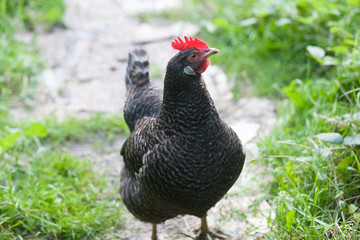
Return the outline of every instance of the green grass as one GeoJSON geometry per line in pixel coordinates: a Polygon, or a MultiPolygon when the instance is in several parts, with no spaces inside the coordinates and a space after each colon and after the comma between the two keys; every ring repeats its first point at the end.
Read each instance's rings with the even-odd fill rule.
{"type": "Polygon", "coordinates": [[[119,198],[118,189],[108,187],[108,180],[105,175],[94,168],[90,159],[80,159],[67,153],[66,145],[91,139],[91,142],[101,141],[102,146],[107,142],[114,140],[116,136],[127,131],[123,118],[119,116],[110,116],[96,115],[90,119],[82,120],[71,118],[61,122],[51,117],[46,119],[43,123],[37,122],[8,123],[6,128],[1,127],[0,145],[2,152],[0,156],[0,220],[0,239],[20,239],[24,238],[49,239],[82,239],[86,237],[91,239],[100,238],[116,233],[123,224],[121,216],[124,208],[119,198]]]}
{"type": "MultiPolygon", "coordinates": [[[[360,191],[360,170],[358,162],[359,148],[355,145],[348,145],[343,143],[337,144],[319,140],[315,135],[324,132],[338,132],[344,136],[357,134],[358,121],[343,121],[341,115],[334,120],[329,117],[315,117],[310,115],[298,120],[302,127],[289,123],[292,103],[280,112],[289,119],[280,118],[285,122],[278,125],[269,136],[259,146],[263,152],[264,161],[268,166],[268,170],[274,177],[269,195],[276,214],[275,220],[270,222],[273,231],[270,236],[281,236],[281,240],[290,237],[305,239],[357,239],[360,235],[359,227],[360,223],[359,207],[360,191]],[[332,122],[327,122],[330,118],[332,122]]],[[[332,112],[332,117],[340,114],[332,112]]],[[[329,112],[326,113],[331,116],[329,112]]]]}
{"type": "Polygon", "coordinates": [[[12,158],[2,159],[0,179],[1,184],[0,191],[0,216],[2,220],[0,226],[0,239],[25,239],[35,237],[39,239],[81,239],[87,237],[92,239],[96,237],[115,230],[121,226],[121,213],[123,209],[115,191],[111,195],[105,194],[106,181],[103,176],[93,169],[90,160],[80,160],[67,154],[54,152],[54,150],[44,152],[40,155],[31,157],[29,161],[24,155],[18,159],[12,158]]]}
{"type": "Polygon", "coordinates": [[[93,141],[114,141],[116,137],[120,135],[124,135],[128,132],[128,128],[125,121],[123,117],[119,115],[114,115],[106,116],[100,113],[99,114],[95,114],[91,117],[87,119],[80,119],[73,117],[68,118],[60,123],[56,118],[52,117],[46,118],[44,121],[44,125],[47,126],[50,135],[47,140],[48,141],[53,143],[57,142],[64,143],[68,141],[79,141],[89,139],[93,139],[93,141]]]}
{"type": "MultiPolygon", "coordinates": [[[[335,144],[320,140],[316,135],[325,132],[338,132],[344,137],[358,133],[358,120],[344,120],[345,114],[352,108],[342,108],[329,104],[329,98],[315,98],[319,105],[303,112],[291,103],[283,106],[279,113],[279,123],[268,137],[259,144],[263,154],[263,160],[268,166],[268,170],[274,177],[269,194],[276,215],[275,220],[270,222],[273,231],[270,237],[279,236],[283,239],[291,237],[305,239],[356,239],[360,236],[359,227],[360,221],[358,208],[360,196],[360,190],[359,185],[360,181],[359,168],[357,157],[360,149],[356,146],[348,145],[343,143],[335,144]],[[329,112],[329,106],[334,110],[329,112]]],[[[310,84],[302,90],[310,92],[314,86],[310,84]]],[[[323,82],[322,87],[329,86],[329,82],[323,82]]]]}
{"type": "Polygon", "coordinates": [[[79,119],[74,117],[70,117],[61,122],[52,116],[46,118],[42,121],[38,122],[31,122],[25,121],[21,122],[13,121],[11,117],[3,118],[4,125],[1,127],[0,138],[0,151],[2,148],[2,154],[9,150],[13,154],[20,152],[29,151],[29,154],[44,145],[50,148],[55,148],[61,146],[67,147],[69,144],[89,141],[100,146],[107,142],[112,143],[121,136],[128,133],[128,128],[123,117],[119,115],[114,115],[106,116],[102,114],[94,114],[93,116],[87,119],[79,119]]]}

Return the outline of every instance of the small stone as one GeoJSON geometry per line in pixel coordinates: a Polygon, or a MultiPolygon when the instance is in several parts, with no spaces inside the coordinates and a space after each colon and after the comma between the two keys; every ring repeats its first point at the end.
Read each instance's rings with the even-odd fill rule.
{"type": "Polygon", "coordinates": [[[64,80],[57,76],[54,71],[53,69],[45,69],[39,76],[42,81],[42,82],[46,87],[48,91],[48,92],[53,99],[56,99],[58,95],[59,90],[60,90],[64,83],[64,80]]]}
{"type": "Polygon", "coordinates": [[[154,42],[172,38],[173,36],[172,32],[167,28],[165,27],[151,25],[147,23],[143,23],[137,27],[137,30],[134,35],[133,38],[132,42],[134,43],[141,44],[154,42]]]}
{"type": "Polygon", "coordinates": [[[232,124],[230,124],[230,125],[235,132],[237,133],[241,140],[244,144],[249,142],[255,138],[257,137],[259,129],[260,129],[260,124],[252,122],[244,121],[240,121],[232,124]]]}
{"type": "Polygon", "coordinates": [[[154,0],[150,1],[138,0],[122,0],[122,4],[124,11],[130,15],[134,15],[139,13],[148,12],[157,12],[165,10],[165,9],[178,7],[182,2],[182,0],[154,0]]]}

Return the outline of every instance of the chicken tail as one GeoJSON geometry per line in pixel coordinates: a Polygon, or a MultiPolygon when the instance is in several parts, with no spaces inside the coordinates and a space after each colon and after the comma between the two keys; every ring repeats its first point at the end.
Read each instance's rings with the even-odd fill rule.
{"type": "Polygon", "coordinates": [[[127,89],[131,86],[134,85],[141,85],[149,82],[149,66],[148,55],[146,51],[142,49],[136,49],[129,53],[128,58],[128,65],[127,67],[125,80],[127,89]]]}

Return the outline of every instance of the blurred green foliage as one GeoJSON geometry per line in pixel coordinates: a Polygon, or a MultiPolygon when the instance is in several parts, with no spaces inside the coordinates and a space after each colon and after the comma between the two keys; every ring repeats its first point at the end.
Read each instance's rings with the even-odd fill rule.
{"type": "Polygon", "coordinates": [[[1,15],[0,28],[9,31],[13,31],[17,24],[22,24],[29,30],[33,30],[35,27],[35,25],[43,25],[47,30],[56,24],[63,25],[61,20],[65,10],[65,5],[63,0],[54,0],[50,1],[44,0],[0,0],[0,9],[1,15]]]}
{"type": "Polygon", "coordinates": [[[0,53],[0,97],[4,104],[9,96],[13,95],[13,97],[20,93],[24,96],[28,93],[30,88],[33,87],[33,83],[37,83],[37,76],[40,72],[42,68],[42,64],[38,57],[38,54],[32,43],[30,46],[21,42],[17,41],[10,35],[4,34],[0,36],[0,47],[2,50],[0,53]]]}
{"type": "Polygon", "coordinates": [[[37,76],[42,68],[42,64],[38,57],[38,53],[35,47],[36,45],[34,40],[27,43],[18,40],[16,34],[20,34],[22,30],[35,30],[35,26],[42,26],[43,29],[48,30],[56,24],[62,24],[61,19],[65,9],[64,0],[54,0],[50,1],[42,0],[0,0],[0,63],[0,97],[3,104],[8,96],[21,93],[25,95],[29,89],[37,80],[37,76]]]}
{"type": "Polygon", "coordinates": [[[228,1],[222,0],[194,0],[185,5],[185,13],[192,19],[202,26],[204,38],[210,39],[210,45],[218,48],[222,51],[211,61],[224,66],[236,81],[234,92],[235,97],[239,97],[245,86],[251,86],[254,94],[284,96],[282,89],[294,79],[304,79],[314,74],[318,77],[325,77],[332,63],[325,61],[322,67],[314,61],[310,61],[306,47],[311,46],[317,46],[325,50],[327,56],[332,57],[336,55],[342,61],[339,53],[344,54],[356,44],[357,39],[355,35],[360,24],[359,1],[355,0],[318,0],[314,1],[308,0],[232,0],[228,1]],[[189,9],[200,9],[195,12],[189,9]]]}

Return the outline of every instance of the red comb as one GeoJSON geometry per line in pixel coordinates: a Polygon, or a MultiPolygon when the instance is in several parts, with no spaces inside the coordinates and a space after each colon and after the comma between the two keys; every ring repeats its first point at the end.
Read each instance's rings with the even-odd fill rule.
{"type": "Polygon", "coordinates": [[[172,46],[173,48],[178,50],[183,51],[190,48],[194,48],[201,49],[208,48],[208,45],[204,42],[196,38],[189,38],[185,36],[184,37],[185,41],[184,41],[179,37],[172,42],[172,46]]]}

